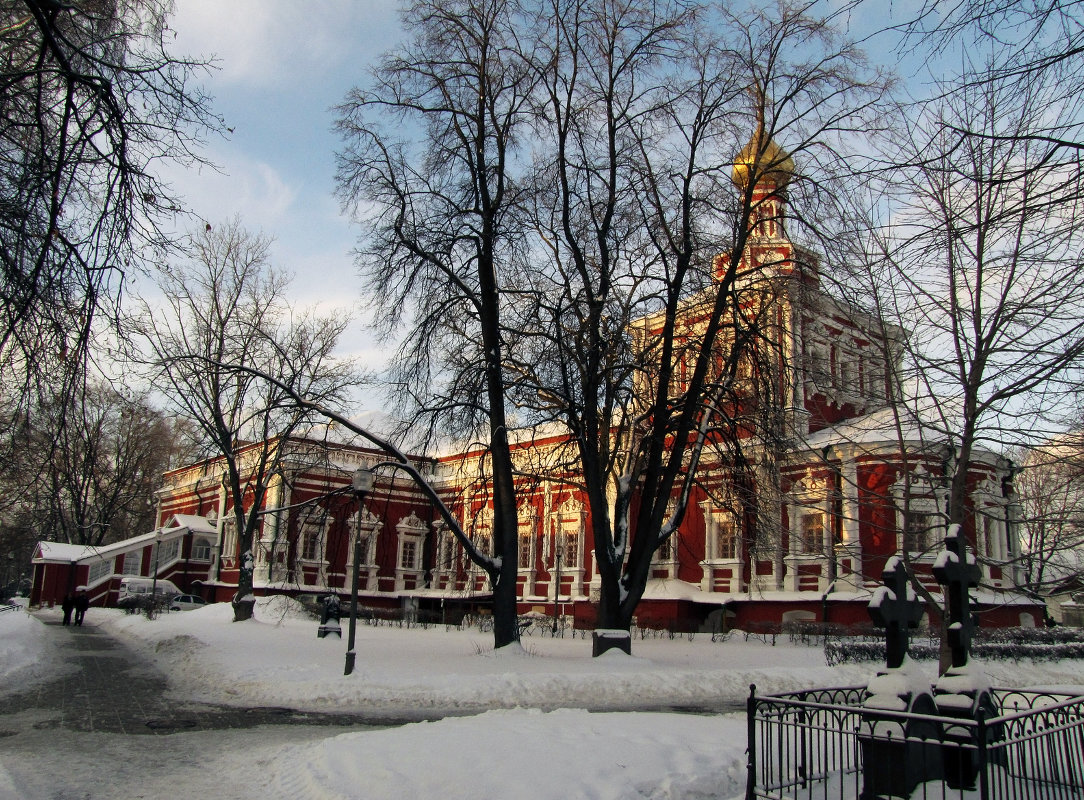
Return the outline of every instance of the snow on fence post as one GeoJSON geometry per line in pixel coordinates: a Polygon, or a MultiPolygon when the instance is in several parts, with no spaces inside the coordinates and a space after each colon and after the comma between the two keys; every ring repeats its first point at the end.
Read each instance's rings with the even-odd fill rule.
{"type": "Polygon", "coordinates": [[[612,649],[618,649],[631,656],[631,636],[630,631],[621,629],[595,629],[592,634],[593,642],[593,657],[597,657],[612,649]]]}

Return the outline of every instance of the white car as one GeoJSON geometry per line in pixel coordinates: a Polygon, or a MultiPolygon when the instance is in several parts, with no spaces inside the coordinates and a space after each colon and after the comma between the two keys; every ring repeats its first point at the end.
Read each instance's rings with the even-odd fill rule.
{"type": "Polygon", "coordinates": [[[199,596],[191,595],[177,595],[171,601],[169,607],[171,611],[180,611],[191,610],[203,607],[208,603],[199,596]]]}

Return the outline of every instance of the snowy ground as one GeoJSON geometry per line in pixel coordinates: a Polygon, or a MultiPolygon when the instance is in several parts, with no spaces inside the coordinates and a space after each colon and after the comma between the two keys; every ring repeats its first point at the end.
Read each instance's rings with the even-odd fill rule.
{"type": "MultiPolygon", "coordinates": [[[[359,712],[392,718],[450,717],[377,730],[281,727],[138,738],[158,769],[150,776],[124,767],[131,737],[60,733],[54,742],[68,765],[88,775],[85,793],[50,792],[48,798],[169,797],[183,784],[186,797],[213,793],[243,800],[434,797],[483,799],[510,796],[518,799],[737,798],[744,792],[745,724],[743,714],[700,716],[651,709],[696,705],[722,706],[744,700],[751,682],[763,693],[801,687],[862,683],[872,675],[869,666],[826,667],[820,649],[735,639],[713,644],[709,638],[634,640],[632,659],[616,653],[591,660],[589,639],[525,637],[521,652],[494,654],[490,635],[472,631],[358,626],[356,672],[343,677],[345,641],[315,638],[316,624],[282,603],[259,607],[256,622],[234,624],[227,604],[150,620],[92,608],[87,624],[99,624],[151,658],[169,675],[172,696],[229,704],[359,712]]],[[[0,688],[41,677],[40,664],[64,664],[39,621],[21,613],[0,614],[0,688]]],[[[988,666],[991,682],[1000,685],[1084,685],[1080,662],[988,666]]],[[[20,758],[41,758],[43,772],[58,756],[49,746],[20,751],[20,758]]],[[[0,800],[16,797],[5,786],[4,755],[0,748],[0,800]]]]}

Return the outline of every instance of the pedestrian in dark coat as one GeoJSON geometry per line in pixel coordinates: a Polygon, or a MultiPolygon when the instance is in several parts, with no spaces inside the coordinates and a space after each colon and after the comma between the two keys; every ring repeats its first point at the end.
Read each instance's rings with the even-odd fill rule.
{"type": "Polygon", "coordinates": [[[61,606],[63,613],[62,625],[66,626],[70,625],[72,614],[75,604],[71,593],[67,593],[64,597],[61,606]]]}
{"type": "Polygon", "coordinates": [[[85,613],[89,607],[89,599],[85,591],[81,591],[77,595],[74,602],[75,614],[75,625],[82,626],[85,613]]]}

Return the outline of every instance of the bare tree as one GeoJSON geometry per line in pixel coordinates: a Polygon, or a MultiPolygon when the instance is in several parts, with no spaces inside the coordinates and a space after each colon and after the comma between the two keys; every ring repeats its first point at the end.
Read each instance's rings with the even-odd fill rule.
{"type": "MultiPolygon", "coordinates": [[[[1009,473],[1008,461],[992,461],[1014,447],[1035,447],[1062,430],[1073,411],[1084,353],[1084,293],[1079,258],[1084,236],[1079,217],[1084,188],[1076,149],[1050,145],[1043,131],[1049,119],[1077,113],[1078,99],[1065,97],[1054,72],[1037,72],[1028,83],[1011,79],[942,84],[934,99],[903,107],[886,152],[883,191],[873,208],[883,216],[865,284],[883,321],[908,333],[898,341],[905,354],[898,371],[890,375],[898,405],[896,432],[921,430],[925,439],[912,454],[911,464],[937,465],[926,479],[942,494],[936,528],[971,532],[979,558],[998,570],[1012,570],[1011,561],[1021,554],[1011,538],[1001,546],[982,545],[984,528],[1011,527],[1010,520],[993,520],[972,495],[977,480],[1009,473]],[[916,409],[922,412],[921,428],[912,426],[916,409]]],[[[1007,483],[996,490],[1000,507],[1008,503],[1007,483]]],[[[948,647],[942,647],[942,668],[948,667],[948,647]]],[[[935,598],[924,592],[927,602],[936,606],[935,598]]]]}
{"type": "Polygon", "coordinates": [[[157,258],[170,241],[161,228],[178,210],[178,203],[155,173],[161,160],[192,162],[200,134],[218,127],[204,95],[191,83],[204,64],[173,57],[166,50],[168,2],[153,0],[109,0],[91,3],[64,3],[51,0],[1,0],[0,5],[0,325],[0,389],[7,398],[4,431],[14,430],[39,389],[55,396],[58,386],[78,393],[92,331],[100,316],[115,317],[124,278],[157,258]]]}
{"type": "Polygon", "coordinates": [[[1023,588],[1039,597],[1045,597],[1062,582],[1084,575],[1084,448],[1078,434],[1063,436],[1027,451],[1020,456],[1015,488],[1020,508],[1021,543],[1020,564],[1023,588]]]}
{"type": "Polygon", "coordinates": [[[148,532],[154,525],[153,494],[173,448],[173,429],[164,416],[151,406],[146,396],[124,397],[105,382],[85,388],[75,398],[60,396],[52,406],[40,407],[34,417],[34,448],[46,461],[38,467],[31,491],[36,525],[42,538],[96,546],[148,532]]]}
{"type": "Polygon", "coordinates": [[[521,236],[517,211],[522,190],[515,179],[525,156],[521,149],[533,79],[518,51],[516,4],[510,0],[416,0],[405,7],[404,19],[413,39],[384,58],[373,74],[370,88],[353,90],[339,110],[339,129],[345,142],[338,170],[339,195],[366,227],[359,262],[373,292],[373,304],[385,332],[408,328],[396,358],[394,382],[408,417],[461,434],[479,435],[488,451],[493,499],[493,553],[467,550],[472,560],[487,572],[494,591],[494,641],[497,648],[518,640],[515,615],[518,530],[512,459],[509,446],[507,339],[502,317],[509,302],[507,273],[521,236]]]}
{"type": "Polygon", "coordinates": [[[968,475],[975,447],[999,450],[1010,444],[1036,444],[1048,438],[1070,415],[1084,355],[1084,288],[1078,259],[1084,235],[1080,220],[1083,184],[1073,156],[1063,162],[1029,136],[1051,100],[1046,83],[1037,80],[1025,93],[1013,84],[985,83],[918,108],[909,137],[901,139],[891,192],[896,201],[886,209],[893,216],[883,241],[882,264],[891,275],[878,286],[879,304],[912,335],[906,340],[909,372],[902,375],[938,414],[937,426],[950,446],[948,523],[965,523],[968,475]]]}
{"type": "Polygon", "coordinates": [[[341,402],[360,379],[350,363],[333,357],[337,342],[348,321],[344,315],[321,316],[292,310],[287,303],[288,277],[269,263],[270,239],[248,233],[235,221],[193,236],[191,261],[163,269],[159,279],[163,295],[161,308],[144,302],[137,325],[154,371],[155,384],[165,393],[176,411],[197,425],[210,455],[221,458],[232,506],[228,523],[236,532],[236,552],[223,552],[222,557],[238,567],[239,577],[234,603],[236,621],[250,618],[252,611],[253,543],[260,526],[265,496],[287,449],[279,445],[310,418],[312,411],[295,403],[290,391],[331,407],[341,402]],[[290,392],[260,378],[257,372],[276,377],[290,392]]]}
{"type": "Polygon", "coordinates": [[[525,391],[516,395],[540,417],[565,424],[577,454],[574,474],[588,497],[601,589],[598,625],[627,630],[650,577],[653,555],[671,541],[685,514],[706,451],[728,475],[728,494],[749,503],[754,479],[752,465],[791,433],[779,411],[794,403],[782,369],[784,336],[775,320],[786,297],[799,290],[802,271],[816,268],[811,252],[790,250],[786,234],[813,240],[826,234],[815,213],[840,145],[838,134],[856,123],[884,89],[876,75],[865,74],[862,54],[838,35],[832,23],[785,4],[764,12],[717,16],[690,4],[555,2],[545,4],[540,29],[554,26],[535,58],[545,95],[535,123],[545,145],[533,226],[539,233],[525,282],[534,292],[525,338],[534,342],[517,365],[525,391]],[[757,231],[770,234],[772,246],[748,249],[757,231]],[[788,192],[803,205],[803,215],[791,215],[784,200],[788,192]],[[777,139],[807,160],[801,172],[777,139]]]}

